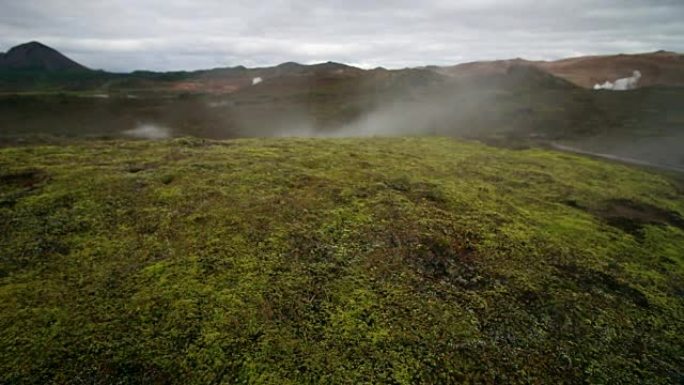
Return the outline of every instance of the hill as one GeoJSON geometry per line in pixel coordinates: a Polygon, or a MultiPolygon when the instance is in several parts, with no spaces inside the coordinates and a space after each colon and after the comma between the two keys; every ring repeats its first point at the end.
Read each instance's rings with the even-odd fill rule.
{"type": "Polygon", "coordinates": [[[673,52],[659,51],[652,53],[625,55],[588,56],[552,61],[532,61],[520,59],[472,62],[446,67],[437,67],[435,71],[455,77],[478,77],[502,74],[513,67],[520,66],[534,67],[556,77],[564,79],[580,87],[591,88],[596,84],[631,76],[633,71],[638,70],[643,74],[639,82],[639,87],[654,86],[684,86],[684,56],[673,52]]]}
{"type": "Polygon", "coordinates": [[[68,58],[56,50],[38,42],[30,42],[13,47],[6,53],[0,53],[0,71],[15,70],[34,70],[50,72],[77,71],[84,71],[88,70],[86,67],[68,58]]]}
{"type": "Polygon", "coordinates": [[[0,383],[297,383],[555,383],[632,383],[675,384],[681,380],[682,313],[684,309],[684,187],[681,180],[624,166],[543,150],[511,151],[443,138],[359,139],[285,139],[74,142],[66,146],[0,148],[0,383]]]}
{"type": "Polygon", "coordinates": [[[652,53],[626,55],[592,56],[573,58],[550,62],[541,62],[535,63],[538,67],[583,87],[590,88],[595,85],[620,78],[629,77],[635,69],[643,73],[638,85],[642,87],[659,85],[664,86],[684,86],[684,56],[673,52],[659,51],[652,53]]]}
{"type": "Polygon", "coordinates": [[[308,65],[290,62],[271,67],[251,68],[240,66],[188,72],[183,71],[163,73],[147,71],[138,71],[127,74],[117,74],[100,71],[91,71],[51,48],[37,42],[30,42],[10,49],[6,54],[0,54],[0,91],[97,91],[109,93],[147,91],[169,93],[202,93],[225,94],[250,88],[257,77],[265,82],[275,81],[277,89],[300,87],[318,79],[346,80],[352,83],[358,82],[359,78],[370,79],[369,83],[384,77],[389,72],[411,77],[421,72],[432,72],[461,80],[486,79],[491,82],[504,75],[525,73],[520,82],[528,81],[553,87],[562,87],[570,84],[591,89],[595,84],[630,76],[635,69],[643,74],[638,86],[684,86],[684,56],[676,53],[663,51],[632,55],[588,56],[552,61],[532,61],[521,59],[473,62],[444,67],[431,66],[427,67],[389,71],[382,69],[366,70],[343,64],[331,62],[308,65]]]}

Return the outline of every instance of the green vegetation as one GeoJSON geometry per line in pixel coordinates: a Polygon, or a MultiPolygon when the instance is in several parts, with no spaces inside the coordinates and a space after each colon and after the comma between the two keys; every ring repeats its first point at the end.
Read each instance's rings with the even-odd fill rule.
{"type": "Polygon", "coordinates": [[[684,184],[674,178],[616,164],[535,149],[515,151],[441,138],[397,138],[393,139],[251,139],[232,141],[181,139],[159,142],[92,141],[63,146],[38,146],[0,149],[0,383],[177,383],[181,384],[290,383],[490,383],[513,384],[611,383],[672,384],[682,381],[684,326],[684,184]]]}

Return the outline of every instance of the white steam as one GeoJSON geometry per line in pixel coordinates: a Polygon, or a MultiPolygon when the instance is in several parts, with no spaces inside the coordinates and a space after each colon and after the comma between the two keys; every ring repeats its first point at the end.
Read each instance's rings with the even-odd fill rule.
{"type": "Polygon", "coordinates": [[[171,130],[165,127],[160,126],[153,124],[139,124],[136,128],[129,130],[123,132],[123,134],[131,137],[142,139],[158,140],[168,138],[171,136],[171,130]]]}
{"type": "Polygon", "coordinates": [[[593,88],[596,90],[603,90],[622,91],[631,90],[637,88],[639,80],[642,76],[641,71],[635,70],[632,77],[618,79],[614,82],[607,81],[602,84],[595,84],[593,88]]]}
{"type": "Polygon", "coordinates": [[[263,82],[263,79],[260,77],[256,77],[252,79],[252,84],[253,86],[259,84],[263,82]]]}

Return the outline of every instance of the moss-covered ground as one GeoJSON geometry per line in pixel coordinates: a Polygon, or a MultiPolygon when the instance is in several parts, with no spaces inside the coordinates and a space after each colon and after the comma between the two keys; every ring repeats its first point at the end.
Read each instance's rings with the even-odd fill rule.
{"type": "Polygon", "coordinates": [[[151,383],[204,384],[390,383],[607,384],[678,384],[684,377],[684,184],[671,177],[617,164],[535,149],[515,151],[441,138],[396,138],[392,139],[255,139],[228,141],[181,139],[158,142],[86,142],[65,146],[37,146],[0,149],[0,384],[118,384],[151,383]]]}

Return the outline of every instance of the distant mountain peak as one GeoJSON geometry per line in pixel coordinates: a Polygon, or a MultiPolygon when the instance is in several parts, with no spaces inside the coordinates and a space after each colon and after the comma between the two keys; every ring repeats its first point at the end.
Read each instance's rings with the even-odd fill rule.
{"type": "Polygon", "coordinates": [[[652,53],[656,56],[667,57],[680,57],[683,55],[681,54],[676,52],[664,50],[659,50],[652,53]]]}
{"type": "Polygon", "coordinates": [[[49,72],[76,71],[84,71],[89,69],[70,59],[56,50],[44,44],[37,41],[32,41],[11,48],[8,52],[0,55],[0,70],[37,70],[49,72]]]}
{"type": "Polygon", "coordinates": [[[16,46],[9,50],[15,49],[30,48],[51,48],[46,45],[38,41],[29,41],[31,42],[24,43],[16,46]]]}
{"type": "Polygon", "coordinates": [[[277,68],[296,68],[303,67],[303,65],[299,63],[290,61],[289,62],[285,62],[280,64],[275,67],[277,68]]]}

